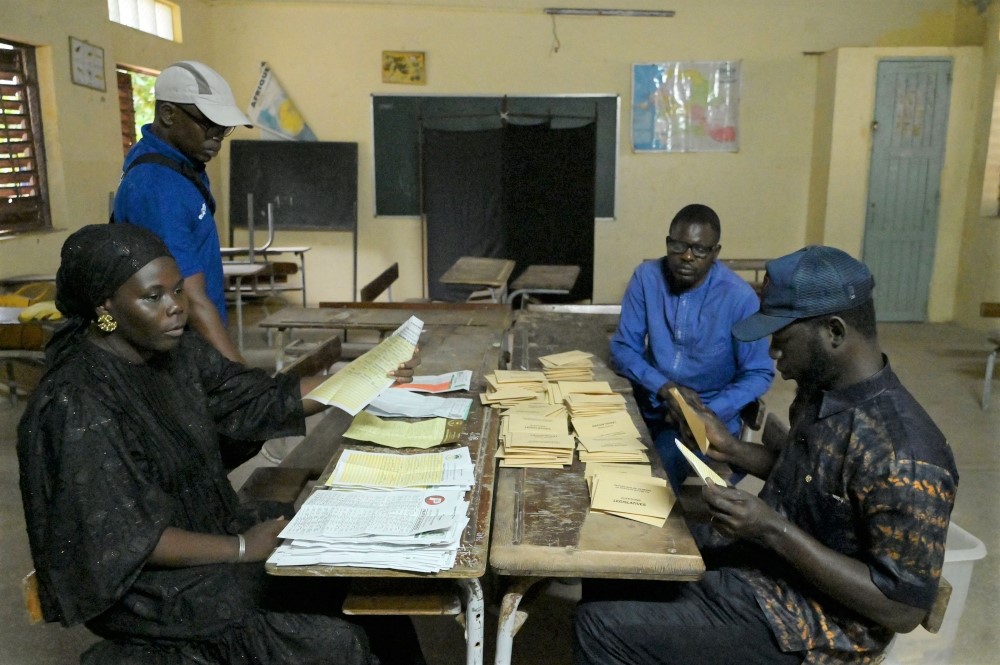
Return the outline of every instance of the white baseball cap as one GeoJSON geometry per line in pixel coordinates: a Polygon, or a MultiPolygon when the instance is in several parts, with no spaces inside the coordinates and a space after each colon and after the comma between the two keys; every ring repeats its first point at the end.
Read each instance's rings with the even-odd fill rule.
{"type": "Polygon", "coordinates": [[[194,61],[182,61],[170,65],[162,71],[155,81],[154,94],[156,100],[195,105],[206,118],[219,125],[229,127],[242,126],[253,127],[252,123],[237,106],[230,88],[226,81],[213,69],[202,63],[194,61]]]}

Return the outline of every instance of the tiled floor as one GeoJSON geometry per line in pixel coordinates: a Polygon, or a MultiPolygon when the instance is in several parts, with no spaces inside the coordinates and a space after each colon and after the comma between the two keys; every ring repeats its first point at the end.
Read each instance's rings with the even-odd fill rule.
{"type": "MultiPolygon", "coordinates": [[[[971,563],[972,577],[964,607],[953,602],[948,613],[963,611],[950,661],[939,654],[932,660],[902,658],[924,652],[924,646],[907,652],[904,639],[894,654],[900,662],[928,662],[973,665],[997,662],[1000,640],[995,618],[1000,610],[1000,502],[998,491],[1000,476],[1000,384],[994,392],[989,410],[981,410],[979,401],[988,346],[985,335],[947,324],[888,324],[880,327],[883,346],[899,375],[950,438],[962,477],[953,521],[986,543],[987,557],[971,563]]],[[[82,628],[66,629],[53,625],[28,626],[19,588],[21,577],[31,568],[19,495],[14,440],[21,407],[12,407],[3,395],[0,401],[0,561],[4,562],[0,576],[0,665],[63,665],[77,662],[78,654],[94,639],[82,628]]],[[[560,665],[570,662],[569,622],[578,587],[554,582],[527,606],[530,617],[515,640],[514,664],[560,665]]],[[[465,662],[461,628],[448,617],[418,620],[417,627],[430,665],[458,665],[465,662]]],[[[250,361],[268,367],[272,357],[263,348],[264,335],[252,327],[247,333],[250,361]]],[[[790,400],[792,387],[779,379],[766,398],[768,408],[783,414],[790,400]]],[[[492,661],[495,609],[487,615],[486,663],[492,661]]],[[[937,647],[948,638],[935,638],[937,647]]]]}

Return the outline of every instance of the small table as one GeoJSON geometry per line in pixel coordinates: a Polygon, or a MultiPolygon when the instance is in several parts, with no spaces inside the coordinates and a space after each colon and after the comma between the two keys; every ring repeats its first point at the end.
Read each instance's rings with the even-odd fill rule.
{"type": "MultiPolygon", "coordinates": [[[[485,388],[484,375],[499,367],[502,328],[494,326],[465,327],[444,325],[426,328],[421,340],[421,373],[436,374],[457,369],[471,369],[473,373],[470,391],[474,400],[459,443],[468,446],[475,467],[476,483],[469,495],[469,522],[463,534],[456,563],[453,568],[432,574],[412,573],[387,569],[313,565],[297,566],[265,565],[267,573],[278,576],[320,577],[329,576],[371,579],[390,579],[399,590],[430,579],[451,580],[461,588],[464,598],[467,639],[466,665],[483,665],[485,601],[480,578],[485,574],[492,519],[493,487],[496,468],[495,456],[499,426],[497,411],[482,405],[476,394],[485,388]]],[[[281,462],[280,467],[303,469],[324,479],[330,475],[345,448],[384,452],[385,448],[344,438],[343,435],[353,418],[339,409],[329,409],[312,431],[281,462]]]]}
{"type": "Polygon", "coordinates": [[[482,257],[461,257],[438,279],[441,283],[446,284],[467,285],[484,287],[489,290],[492,302],[497,303],[504,303],[507,290],[507,282],[516,265],[514,260],[482,257]]]}
{"type": "Polygon", "coordinates": [[[247,263],[223,262],[223,274],[225,278],[233,278],[235,282],[236,305],[237,313],[238,343],[238,348],[242,352],[244,348],[243,339],[243,329],[242,306],[243,280],[249,277],[255,277],[259,275],[264,271],[268,264],[264,263],[247,263]]]}
{"type": "Polygon", "coordinates": [[[280,247],[255,248],[251,251],[250,247],[221,247],[221,254],[224,259],[228,259],[245,256],[249,257],[249,262],[254,262],[254,256],[258,255],[266,259],[272,256],[284,254],[293,254],[298,257],[301,276],[302,306],[307,306],[306,287],[306,278],[304,254],[312,248],[308,246],[284,246],[280,247]]]}
{"type": "Polygon", "coordinates": [[[524,308],[530,295],[568,295],[573,288],[581,270],[578,265],[531,265],[512,282],[506,301],[512,304],[518,296],[522,296],[520,308],[524,308]]]}
{"type": "MultiPolygon", "coordinates": [[[[527,615],[518,609],[521,599],[533,585],[547,578],[564,577],[693,581],[701,577],[706,567],[685,520],[683,510],[678,501],[662,529],[589,510],[589,493],[584,477],[584,465],[577,459],[569,469],[500,468],[497,472],[490,564],[495,573],[512,577],[500,608],[495,664],[509,665],[516,631],[527,615]]],[[[525,358],[524,347],[533,347],[529,365],[520,369],[538,370],[537,354],[578,349],[593,353],[598,362],[607,357],[607,336],[617,318],[617,313],[576,314],[556,310],[517,312],[512,358],[525,358]]],[[[662,469],[630,389],[614,388],[625,395],[629,412],[650,453],[655,473],[662,477],[662,469]]]]}

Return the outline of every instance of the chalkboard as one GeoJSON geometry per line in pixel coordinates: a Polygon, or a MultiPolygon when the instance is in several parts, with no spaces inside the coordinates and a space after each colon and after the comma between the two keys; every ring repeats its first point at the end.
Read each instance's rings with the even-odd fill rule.
{"type": "Polygon", "coordinates": [[[351,142],[258,141],[238,140],[231,143],[230,162],[230,213],[231,227],[245,228],[247,224],[247,194],[252,193],[255,212],[255,230],[267,230],[266,207],[272,202],[275,229],[355,231],[357,211],[358,144],[351,142]]]}
{"type": "Polygon", "coordinates": [[[615,214],[615,188],[619,106],[617,95],[595,95],[550,97],[456,96],[426,96],[372,95],[376,215],[421,215],[419,159],[421,128],[467,131],[498,128],[505,122],[513,124],[535,124],[549,121],[553,127],[578,127],[596,120],[597,133],[595,185],[595,216],[601,218],[613,218],[615,214]]]}

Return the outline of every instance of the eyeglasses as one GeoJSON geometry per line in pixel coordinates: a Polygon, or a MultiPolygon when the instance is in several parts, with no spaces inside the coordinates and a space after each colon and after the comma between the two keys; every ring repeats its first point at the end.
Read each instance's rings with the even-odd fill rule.
{"type": "Polygon", "coordinates": [[[668,236],[666,242],[668,253],[680,255],[686,253],[690,249],[694,257],[699,258],[707,258],[718,246],[717,244],[709,246],[688,243],[674,239],[668,236]]]}
{"type": "Polygon", "coordinates": [[[202,128],[207,137],[220,139],[230,136],[234,131],[236,127],[219,125],[206,118],[196,116],[178,103],[173,105],[180,110],[202,128]]]}

